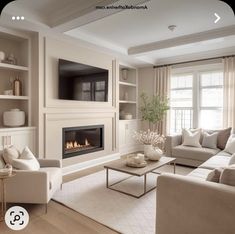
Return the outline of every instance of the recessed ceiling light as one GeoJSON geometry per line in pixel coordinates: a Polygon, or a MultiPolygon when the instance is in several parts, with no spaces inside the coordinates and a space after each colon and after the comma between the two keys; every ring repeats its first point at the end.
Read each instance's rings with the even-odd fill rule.
{"type": "Polygon", "coordinates": [[[174,25],[170,25],[169,24],[168,29],[173,32],[176,28],[178,26],[174,25]]]}

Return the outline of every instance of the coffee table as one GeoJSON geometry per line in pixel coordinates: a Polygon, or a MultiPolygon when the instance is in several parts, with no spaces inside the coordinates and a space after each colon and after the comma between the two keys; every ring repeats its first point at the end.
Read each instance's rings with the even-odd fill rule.
{"type": "Polygon", "coordinates": [[[164,166],[169,164],[173,164],[173,172],[175,175],[175,164],[176,158],[162,156],[159,161],[153,161],[147,160],[147,164],[145,167],[141,168],[135,168],[127,166],[126,165],[126,161],[125,159],[121,159],[105,164],[104,167],[106,170],[106,187],[112,190],[131,196],[137,198],[139,198],[143,196],[156,188],[156,186],[152,187],[151,189],[147,190],[147,174],[149,173],[160,174],[162,173],[155,171],[158,169],[164,166]],[[113,186],[122,182],[130,178],[130,177],[120,180],[112,184],[109,184],[109,170],[112,170],[128,174],[132,176],[142,177],[143,176],[144,178],[143,191],[140,195],[136,195],[116,189],[113,186]]]}

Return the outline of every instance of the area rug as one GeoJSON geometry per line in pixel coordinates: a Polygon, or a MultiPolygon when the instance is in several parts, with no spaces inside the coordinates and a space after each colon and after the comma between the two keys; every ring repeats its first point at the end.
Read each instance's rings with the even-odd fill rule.
{"type": "MultiPolygon", "coordinates": [[[[138,199],[120,193],[106,188],[106,175],[105,170],[92,174],[64,184],[63,186],[63,190],[56,193],[53,198],[56,201],[90,218],[121,233],[128,234],[155,234],[156,202],[156,189],[138,199]]],[[[130,178],[115,186],[115,188],[138,195],[143,191],[143,177],[130,177],[130,178]]],[[[110,182],[112,183],[130,176],[128,175],[110,170],[110,182]]],[[[148,174],[148,188],[150,188],[156,184],[157,174],[148,174]]],[[[192,170],[191,168],[176,166],[176,173],[184,175],[188,174],[192,170]]],[[[161,169],[162,172],[173,172],[173,166],[166,166],[161,169]]]]}

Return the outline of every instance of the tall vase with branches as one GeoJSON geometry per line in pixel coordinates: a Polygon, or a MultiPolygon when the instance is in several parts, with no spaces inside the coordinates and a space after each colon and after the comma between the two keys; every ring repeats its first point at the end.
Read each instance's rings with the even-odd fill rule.
{"type": "Polygon", "coordinates": [[[140,109],[142,116],[142,120],[147,121],[148,121],[149,127],[150,130],[155,132],[156,130],[157,125],[161,122],[169,109],[169,99],[165,96],[155,95],[151,97],[147,96],[147,94],[146,93],[142,93],[140,96],[141,100],[141,105],[140,109]]]}
{"type": "Polygon", "coordinates": [[[161,122],[169,109],[169,105],[168,104],[169,100],[166,96],[162,96],[156,95],[152,97],[148,97],[146,93],[142,93],[140,97],[142,102],[141,103],[140,111],[141,111],[143,121],[148,121],[149,127],[148,131],[143,131],[135,132],[134,137],[138,142],[144,144],[144,153],[146,157],[159,159],[161,157],[162,153],[162,151],[158,148],[164,148],[165,137],[157,132],[156,129],[157,125],[161,122]]]}

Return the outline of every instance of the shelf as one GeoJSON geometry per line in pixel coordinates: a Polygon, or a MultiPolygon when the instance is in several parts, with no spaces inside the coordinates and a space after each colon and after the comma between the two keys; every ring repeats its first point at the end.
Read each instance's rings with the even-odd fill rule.
{"type": "Polygon", "coordinates": [[[119,100],[119,103],[134,104],[138,103],[135,101],[129,101],[123,100],[119,100]]]}
{"type": "Polygon", "coordinates": [[[6,95],[0,95],[0,101],[1,99],[6,100],[29,100],[29,97],[27,96],[20,96],[6,95]]]}
{"type": "Polygon", "coordinates": [[[14,70],[19,71],[27,71],[30,69],[27,67],[23,66],[15,65],[4,63],[0,63],[0,69],[14,70]]]}
{"type": "Polygon", "coordinates": [[[137,85],[132,83],[119,81],[119,84],[122,85],[133,87],[137,87],[135,86],[137,85]]]}

